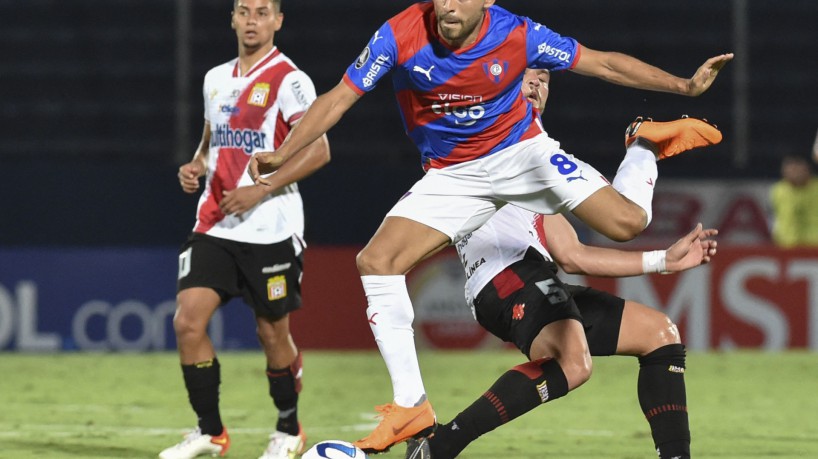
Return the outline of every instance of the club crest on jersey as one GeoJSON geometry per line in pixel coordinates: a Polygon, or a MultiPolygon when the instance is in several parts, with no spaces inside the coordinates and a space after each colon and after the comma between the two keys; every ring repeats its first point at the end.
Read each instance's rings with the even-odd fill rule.
{"type": "Polygon", "coordinates": [[[256,83],[253,87],[248,98],[247,103],[254,106],[265,107],[267,103],[270,91],[270,85],[267,83],[256,83]]]}
{"type": "Polygon", "coordinates": [[[284,275],[278,275],[280,276],[275,276],[268,279],[267,284],[268,299],[272,301],[284,298],[287,296],[287,290],[286,279],[284,275]]]}
{"type": "Polygon", "coordinates": [[[495,59],[490,62],[483,62],[483,68],[485,73],[489,78],[493,82],[497,84],[501,82],[505,75],[507,71],[508,67],[508,61],[500,61],[499,59],[495,59]]]}

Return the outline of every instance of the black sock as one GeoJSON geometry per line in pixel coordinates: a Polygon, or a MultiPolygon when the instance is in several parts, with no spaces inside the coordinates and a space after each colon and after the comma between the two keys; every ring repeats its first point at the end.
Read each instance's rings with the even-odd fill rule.
{"type": "Polygon", "coordinates": [[[452,422],[438,427],[436,432],[429,442],[433,458],[438,459],[454,458],[470,443],[482,435],[520,416],[546,402],[564,396],[568,391],[568,382],[558,362],[552,359],[541,359],[517,366],[508,371],[497,380],[494,385],[468,408],[456,416],[452,422]]]}
{"type": "Polygon", "coordinates": [[[190,365],[182,365],[183,376],[190,403],[198,418],[198,425],[202,433],[215,436],[219,435],[224,431],[219,411],[220,366],[218,361],[215,357],[211,360],[190,365]]]}
{"type": "Polygon", "coordinates": [[[660,458],[690,458],[690,437],[684,377],[685,367],[685,347],[680,344],[670,344],[662,347],[639,359],[640,367],[638,382],[638,396],[641,407],[650,425],[655,446],[660,458]]]}
{"type": "Polygon", "coordinates": [[[299,351],[295,360],[290,366],[280,369],[273,369],[268,367],[266,371],[269,383],[269,393],[279,411],[279,416],[276,428],[279,431],[292,435],[297,435],[299,431],[297,412],[298,395],[301,389],[301,378],[302,356],[299,351]]]}

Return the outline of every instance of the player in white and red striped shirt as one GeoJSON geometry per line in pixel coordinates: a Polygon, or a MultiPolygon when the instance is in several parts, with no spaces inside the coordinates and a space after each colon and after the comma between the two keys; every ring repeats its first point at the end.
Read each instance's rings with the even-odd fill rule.
{"type": "Polygon", "coordinates": [[[204,454],[224,454],[231,443],[219,413],[220,366],[206,328],[215,311],[231,298],[240,297],[254,309],[259,340],[265,353],[270,394],[280,414],[263,459],[289,458],[303,451],[306,439],[297,418],[297,403],[301,385],[301,357],[289,331],[289,313],[301,307],[300,289],[304,227],[303,206],[296,182],[329,162],[329,144],[323,135],[298,154],[297,160],[269,175],[270,185],[258,185],[245,173],[250,157],[257,151],[275,151],[317,96],[311,79],[273,44],[275,32],[282,26],[281,0],[234,0],[231,25],[238,38],[239,57],[208,71],[204,81],[204,129],[201,141],[192,161],[180,167],[178,176],[183,190],[189,194],[199,191],[199,178],[206,175],[206,186],[200,197],[193,233],[180,251],[177,304],[174,324],[184,379],[190,402],[198,418],[198,427],[182,442],[161,452],[161,459],[185,459],[204,454]]]}

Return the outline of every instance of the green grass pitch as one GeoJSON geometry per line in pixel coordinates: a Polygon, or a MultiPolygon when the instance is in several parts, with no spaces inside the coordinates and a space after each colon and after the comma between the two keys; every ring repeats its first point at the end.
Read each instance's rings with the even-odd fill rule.
{"type": "MultiPolygon", "coordinates": [[[[20,459],[35,458],[153,458],[162,449],[180,440],[183,433],[196,423],[188,403],[175,353],[30,355],[5,353],[0,354],[0,458],[20,459]]],[[[687,381],[694,458],[818,458],[818,354],[803,352],[771,353],[745,352],[689,353],[687,381]]],[[[464,452],[463,458],[655,458],[648,426],[640,411],[636,395],[637,360],[629,357],[595,358],[594,374],[587,384],[559,400],[549,403],[479,439],[464,452]]],[[[305,352],[304,387],[299,414],[311,444],[326,439],[356,440],[375,426],[373,406],[389,401],[391,392],[385,367],[377,352],[305,352]]],[[[229,458],[257,458],[263,450],[277,414],[269,398],[261,352],[220,353],[222,368],[221,413],[234,441],[229,458]]],[[[522,361],[520,354],[510,351],[464,352],[426,352],[420,355],[427,390],[441,422],[449,420],[482,393],[508,368],[522,361]]],[[[400,445],[378,459],[403,458],[404,447],[400,445]]]]}

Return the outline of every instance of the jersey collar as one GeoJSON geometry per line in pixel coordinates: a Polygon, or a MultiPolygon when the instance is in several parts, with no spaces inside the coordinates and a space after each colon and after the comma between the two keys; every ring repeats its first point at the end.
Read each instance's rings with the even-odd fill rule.
{"type": "Polygon", "coordinates": [[[240,68],[240,63],[238,59],[236,61],[233,72],[233,77],[248,77],[254,73],[254,72],[268,63],[273,59],[280,54],[280,52],[275,45],[263,58],[262,58],[255,64],[251,67],[245,75],[241,75],[240,68]]]}

